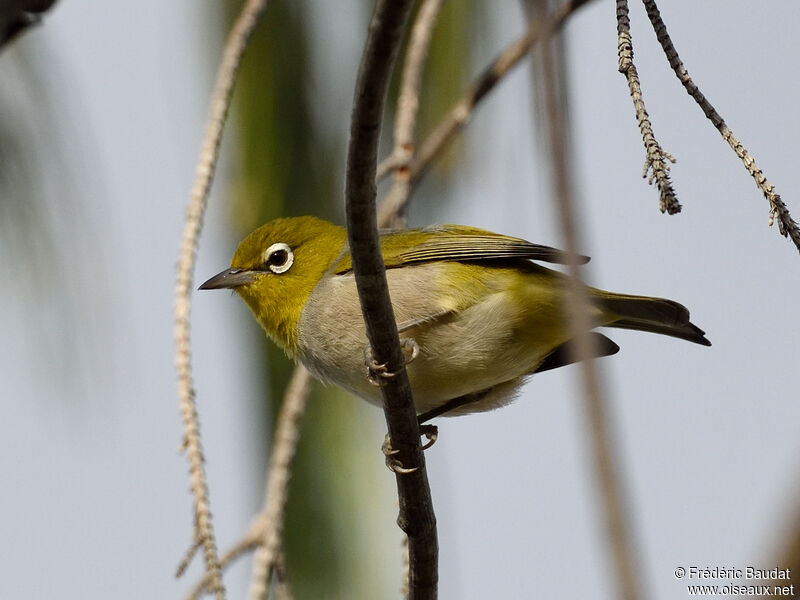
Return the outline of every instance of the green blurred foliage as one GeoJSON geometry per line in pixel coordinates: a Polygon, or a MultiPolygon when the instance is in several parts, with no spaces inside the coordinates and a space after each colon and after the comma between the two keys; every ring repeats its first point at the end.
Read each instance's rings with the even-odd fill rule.
{"type": "MultiPolygon", "coordinates": [[[[231,207],[232,219],[236,230],[245,233],[278,216],[313,214],[328,218],[334,216],[333,202],[339,200],[340,193],[336,186],[339,180],[332,169],[341,162],[338,156],[343,147],[343,141],[330,139],[312,126],[310,86],[311,67],[309,19],[304,14],[308,7],[306,3],[276,2],[270,5],[263,22],[254,34],[243,60],[234,101],[239,148],[237,172],[231,207]]],[[[236,11],[240,2],[228,3],[236,11]]]]}

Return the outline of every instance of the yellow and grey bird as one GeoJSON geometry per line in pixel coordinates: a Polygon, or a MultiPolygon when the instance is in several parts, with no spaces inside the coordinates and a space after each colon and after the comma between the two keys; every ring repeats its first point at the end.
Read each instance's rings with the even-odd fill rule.
{"type": "MultiPolygon", "coordinates": [[[[571,333],[563,304],[569,288],[569,277],[531,261],[566,264],[566,252],[472,227],[444,225],[383,232],[380,244],[399,334],[414,351],[407,369],[418,414],[435,414],[452,406],[446,416],[490,410],[512,401],[527,376],[572,363],[571,333]]],[[[243,298],[267,333],[292,358],[301,362],[319,379],[333,383],[374,404],[381,404],[380,390],[368,379],[364,353],[368,344],[344,228],[313,217],[279,218],[256,229],[240,243],[229,267],[201,285],[200,289],[232,288],[243,298]]],[[[620,294],[586,287],[592,325],[658,333],[709,346],[703,331],[690,322],[688,309],[673,300],[620,294]]],[[[606,336],[594,331],[596,357],[615,354],[620,348],[606,336]]]]}

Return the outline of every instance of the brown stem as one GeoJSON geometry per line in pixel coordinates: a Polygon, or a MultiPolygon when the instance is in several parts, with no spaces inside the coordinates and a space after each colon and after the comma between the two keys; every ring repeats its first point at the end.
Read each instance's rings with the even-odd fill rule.
{"type": "Polygon", "coordinates": [[[375,360],[397,375],[387,379],[382,387],[384,411],[392,447],[402,469],[395,470],[400,507],[398,523],[409,539],[409,598],[436,598],[438,582],[438,545],[435,519],[413,400],[406,373],[380,249],[375,207],[377,152],[378,141],[390,76],[402,35],[412,4],[411,0],[378,0],[370,25],[356,84],[352,114],[345,189],[348,235],[357,286],[368,337],[375,360]]]}

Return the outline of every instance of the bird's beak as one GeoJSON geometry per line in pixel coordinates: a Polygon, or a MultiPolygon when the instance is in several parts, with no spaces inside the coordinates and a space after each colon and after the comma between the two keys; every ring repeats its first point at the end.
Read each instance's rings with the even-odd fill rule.
{"type": "Polygon", "coordinates": [[[212,277],[199,286],[199,290],[220,289],[227,288],[232,289],[254,282],[256,277],[256,272],[237,268],[229,268],[212,277]]]}

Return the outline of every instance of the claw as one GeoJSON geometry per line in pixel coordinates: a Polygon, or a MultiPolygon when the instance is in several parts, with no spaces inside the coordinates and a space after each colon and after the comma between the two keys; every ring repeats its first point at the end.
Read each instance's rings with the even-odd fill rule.
{"type": "Polygon", "coordinates": [[[385,384],[384,380],[393,377],[395,374],[387,372],[387,363],[378,363],[375,358],[370,346],[365,347],[365,364],[367,368],[367,379],[370,384],[379,387],[385,384]]]}
{"type": "Polygon", "coordinates": [[[408,365],[416,359],[419,354],[419,347],[413,338],[403,338],[401,341],[401,349],[404,355],[404,365],[408,365]]]}
{"type": "Polygon", "coordinates": [[[381,447],[382,452],[388,457],[393,456],[399,453],[399,450],[394,449],[391,444],[391,439],[388,433],[385,436],[384,441],[381,447]]]}
{"type": "MultiPolygon", "coordinates": [[[[365,347],[365,362],[367,369],[367,379],[369,383],[377,387],[385,386],[385,380],[394,378],[398,375],[399,371],[393,372],[388,371],[387,367],[388,363],[378,363],[375,358],[370,346],[365,347]]],[[[419,354],[419,347],[412,338],[403,338],[401,341],[401,350],[404,357],[403,366],[407,365],[417,358],[419,354]]]]}
{"type": "Polygon", "coordinates": [[[438,436],[438,428],[436,425],[428,424],[420,425],[420,434],[425,436],[428,441],[421,446],[423,451],[429,448],[437,442],[438,436]]]}
{"type": "Polygon", "coordinates": [[[418,467],[408,468],[403,467],[401,462],[397,459],[393,457],[398,454],[400,450],[394,449],[391,445],[391,440],[389,435],[387,432],[383,443],[381,449],[385,456],[385,462],[388,469],[394,473],[405,474],[413,473],[418,470],[418,467]]]}
{"type": "MultiPolygon", "coordinates": [[[[418,470],[418,467],[408,468],[403,467],[402,463],[395,457],[400,451],[393,448],[391,444],[391,439],[388,433],[385,436],[381,449],[385,457],[386,466],[390,471],[401,474],[405,474],[412,473],[418,470]]],[[[420,447],[424,451],[434,445],[438,438],[438,426],[430,424],[420,425],[420,434],[424,436],[428,441],[420,447]]]]}

